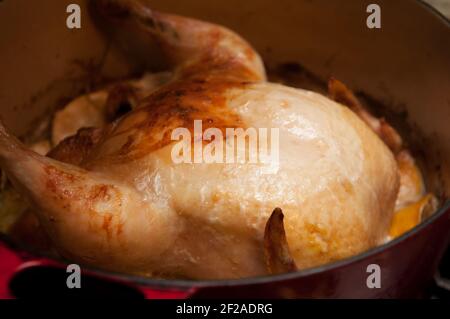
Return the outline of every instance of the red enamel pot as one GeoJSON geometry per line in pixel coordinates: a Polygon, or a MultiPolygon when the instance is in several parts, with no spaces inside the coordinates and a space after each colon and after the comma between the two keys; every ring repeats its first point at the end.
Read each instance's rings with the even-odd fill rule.
{"type": "MultiPolygon", "coordinates": [[[[257,0],[180,1],[172,0],[151,0],[152,7],[159,10],[195,17],[225,25],[240,33],[253,44],[271,69],[283,65],[302,65],[297,71],[323,79],[335,76],[375,103],[377,112],[382,114],[400,130],[420,162],[426,178],[427,187],[439,197],[441,205],[437,212],[418,226],[395,240],[356,256],[320,267],[282,275],[222,281],[196,281],[151,279],[112,273],[90,268],[83,268],[83,292],[92,296],[114,295],[119,296],[157,298],[220,297],[267,298],[271,297],[342,298],[391,298],[424,297],[435,275],[450,238],[450,22],[423,2],[413,0],[377,1],[381,9],[381,29],[370,29],[366,27],[367,7],[372,1],[358,0],[339,1],[257,0]],[[368,265],[380,265],[381,288],[368,288],[368,265]]],[[[64,101],[78,95],[92,76],[105,80],[127,77],[144,68],[153,69],[161,64],[154,45],[147,45],[135,50],[131,44],[128,51],[109,44],[108,38],[94,22],[86,1],[78,1],[82,10],[82,29],[68,30],[65,25],[66,7],[74,1],[48,0],[42,1],[7,0],[0,2],[0,115],[17,136],[25,135],[32,126],[64,101]]],[[[66,262],[41,255],[17,244],[5,235],[0,238],[0,298],[31,296],[66,294],[66,262]]]]}

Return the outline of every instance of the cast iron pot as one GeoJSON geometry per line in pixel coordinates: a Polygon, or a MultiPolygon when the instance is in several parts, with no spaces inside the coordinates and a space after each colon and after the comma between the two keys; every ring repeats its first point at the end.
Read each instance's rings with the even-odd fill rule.
{"type": "MultiPolygon", "coordinates": [[[[441,205],[440,210],[417,227],[393,241],[359,255],[320,267],[282,275],[226,281],[188,281],[151,279],[117,274],[83,267],[82,288],[78,294],[129,296],[144,296],[148,298],[225,297],[279,297],[376,298],[423,297],[431,283],[450,238],[450,60],[450,22],[422,2],[413,0],[377,1],[381,8],[382,29],[370,29],[366,27],[367,7],[373,1],[287,0],[274,1],[264,0],[177,1],[173,0],[151,0],[152,7],[159,10],[195,17],[225,25],[237,31],[252,43],[269,66],[301,64],[302,68],[321,79],[334,75],[381,106],[378,110],[398,127],[421,162],[428,188],[438,195],[441,205]],[[381,288],[367,287],[368,265],[379,264],[381,272],[381,288]]],[[[47,0],[43,1],[5,0],[0,3],[0,105],[2,118],[19,137],[25,135],[35,123],[45,117],[64,101],[81,93],[89,79],[114,79],[127,77],[146,68],[152,69],[162,65],[154,47],[135,40],[119,46],[99,28],[85,1],[47,0]],[[69,30],[65,25],[67,5],[76,1],[82,8],[82,28],[69,30]]],[[[65,264],[14,244],[4,235],[0,242],[0,297],[43,296],[44,292],[54,295],[67,294],[65,264]]]]}

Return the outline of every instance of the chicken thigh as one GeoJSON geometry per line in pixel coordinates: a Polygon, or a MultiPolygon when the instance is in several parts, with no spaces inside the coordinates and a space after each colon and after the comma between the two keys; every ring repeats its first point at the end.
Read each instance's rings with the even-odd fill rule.
{"type": "MultiPolygon", "coordinates": [[[[265,225],[275,207],[283,209],[286,238],[290,252],[298,268],[308,268],[356,254],[381,243],[387,235],[399,187],[398,171],[393,154],[373,131],[349,109],[319,94],[267,82],[261,59],[248,43],[226,28],[200,21],[153,11],[140,1],[95,0],[95,7],[115,27],[147,34],[150,41],[157,41],[174,66],[173,80],[146,96],[131,112],[104,127],[81,132],[63,141],[58,147],[64,154],[65,160],[58,160],[58,151],[51,158],[39,155],[26,148],[2,126],[0,130],[0,164],[16,188],[33,206],[42,225],[61,254],[74,261],[110,270],[150,276],[202,279],[239,278],[267,274],[263,243],[265,225]],[[278,159],[277,163],[174,163],[171,151],[176,142],[171,137],[173,130],[182,126],[193,133],[195,120],[202,120],[203,129],[218,128],[225,137],[230,128],[254,128],[275,128],[279,130],[278,159]]],[[[246,147],[249,153],[258,151],[246,147]]]]}

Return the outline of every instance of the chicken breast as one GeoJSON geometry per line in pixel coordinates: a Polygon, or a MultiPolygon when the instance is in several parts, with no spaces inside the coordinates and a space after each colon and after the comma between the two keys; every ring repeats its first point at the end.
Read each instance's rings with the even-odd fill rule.
{"type": "MultiPolygon", "coordinates": [[[[349,109],[319,94],[266,82],[263,65],[257,53],[241,38],[225,28],[196,20],[154,12],[139,1],[121,1],[103,0],[95,2],[98,10],[112,23],[131,31],[144,33],[158,41],[175,67],[173,80],[149,95],[131,112],[103,128],[92,130],[93,138],[86,144],[86,131],[63,141],[58,147],[64,155],[65,161],[59,161],[57,151],[50,159],[28,150],[2,127],[0,131],[0,164],[16,187],[35,207],[40,221],[61,253],[72,260],[106,269],[142,275],[199,279],[237,278],[267,274],[263,243],[265,225],[275,207],[283,208],[287,243],[298,268],[312,267],[361,252],[382,242],[388,231],[399,187],[398,171],[393,155],[375,133],[349,109]],[[277,130],[277,137],[270,140],[278,154],[276,161],[254,163],[237,159],[232,163],[200,162],[175,163],[173,131],[183,127],[194,136],[189,144],[192,148],[203,136],[195,133],[195,121],[201,121],[203,132],[214,128],[228,138],[232,128],[236,129],[234,138],[245,136],[247,128],[277,130]],[[76,162],[71,162],[68,152],[73,152],[76,162]]],[[[260,148],[251,148],[249,143],[238,146],[246,150],[248,158],[262,156],[260,148]]],[[[224,147],[217,138],[209,142],[200,142],[204,147],[213,144],[224,147]]]]}

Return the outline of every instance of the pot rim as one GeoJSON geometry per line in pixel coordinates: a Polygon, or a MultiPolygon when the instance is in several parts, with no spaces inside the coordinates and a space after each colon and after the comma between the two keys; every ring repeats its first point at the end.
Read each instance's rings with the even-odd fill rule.
{"type": "MultiPolygon", "coordinates": [[[[418,235],[426,228],[448,213],[450,218],[450,198],[444,202],[444,203],[433,215],[426,220],[400,236],[388,242],[365,251],[359,254],[319,266],[305,269],[289,273],[274,275],[268,275],[236,279],[205,280],[167,279],[147,278],[142,276],[132,275],[98,269],[98,268],[83,265],[83,269],[97,275],[115,280],[137,284],[144,287],[170,289],[183,288],[181,289],[216,287],[231,287],[263,284],[298,279],[342,268],[352,264],[360,262],[367,258],[374,256],[403,242],[410,238],[418,235]]],[[[51,257],[46,254],[40,253],[24,247],[20,247],[17,243],[13,243],[9,237],[4,234],[0,234],[0,242],[4,242],[14,250],[21,250],[30,253],[34,257],[42,257],[66,263],[69,261],[58,258],[51,257]]],[[[431,13],[442,22],[450,30],[450,19],[445,16],[435,8],[423,0],[413,0],[416,4],[420,5],[431,13]]]]}
{"type": "Polygon", "coordinates": [[[413,0],[420,5],[422,5],[424,8],[432,13],[441,20],[443,21],[446,26],[450,28],[450,18],[449,18],[439,11],[433,6],[429,3],[424,0],[413,0]]]}
{"type": "Polygon", "coordinates": [[[438,211],[426,220],[400,236],[384,244],[375,247],[356,255],[351,256],[340,260],[322,265],[293,272],[275,275],[268,275],[236,279],[204,280],[164,279],[146,278],[141,276],[131,275],[95,269],[96,268],[85,267],[85,269],[95,273],[119,280],[132,282],[144,286],[155,288],[195,288],[218,287],[231,287],[247,285],[255,285],[302,278],[348,266],[348,265],[360,262],[367,258],[371,257],[400,244],[410,238],[419,235],[424,229],[428,227],[446,214],[450,214],[450,200],[447,200],[438,211]]]}
{"type": "MultiPolygon", "coordinates": [[[[225,287],[231,287],[255,285],[298,279],[331,271],[351,265],[362,261],[367,258],[374,256],[386,250],[390,249],[415,236],[419,235],[425,229],[440,219],[446,214],[450,215],[450,198],[429,218],[415,227],[396,238],[384,244],[375,247],[358,254],[330,263],[293,272],[275,275],[268,275],[235,279],[198,280],[178,279],[170,279],[148,278],[141,276],[127,274],[99,269],[91,266],[83,266],[83,270],[106,279],[116,280],[121,282],[137,284],[143,287],[167,289],[179,289],[186,290],[192,288],[225,287]]],[[[44,253],[40,253],[20,246],[4,234],[0,234],[0,242],[4,242],[10,247],[17,252],[23,251],[31,254],[33,258],[46,258],[66,264],[70,263],[70,261],[59,258],[52,257],[44,253]]]]}

